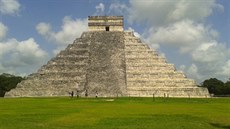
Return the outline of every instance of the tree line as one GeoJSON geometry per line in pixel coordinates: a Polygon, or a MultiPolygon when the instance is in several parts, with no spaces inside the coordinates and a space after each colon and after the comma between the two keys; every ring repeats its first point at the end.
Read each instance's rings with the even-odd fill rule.
{"type": "Polygon", "coordinates": [[[4,97],[5,93],[16,87],[18,83],[22,81],[24,79],[23,77],[11,75],[11,74],[4,73],[0,75],[0,97],[4,97]]]}
{"type": "Polygon", "coordinates": [[[201,85],[202,87],[206,87],[209,91],[209,93],[214,95],[215,96],[230,96],[230,79],[227,81],[225,83],[220,80],[219,80],[215,78],[212,78],[208,79],[204,81],[203,82],[201,85]]]}
{"type": "MultiPolygon", "coordinates": [[[[222,81],[215,78],[211,78],[206,80],[199,86],[204,87],[206,87],[208,89],[209,93],[214,95],[215,96],[230,96],[230,79],[224,83],[222,81]]],[[[4,73],[0,75],[0,97],[4,97],[5,93],[16,87],[18,83],[19,83],[26,78],[18,76],[11,75],[11,74],[4,73]]]]}

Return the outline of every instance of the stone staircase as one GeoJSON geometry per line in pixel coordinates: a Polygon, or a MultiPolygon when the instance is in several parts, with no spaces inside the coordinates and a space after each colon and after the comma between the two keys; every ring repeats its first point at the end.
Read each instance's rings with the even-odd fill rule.
{"type": "Polygon", "coordinates": [[[182,72],[177,72],[173,64],[166,63],[166,59],[159,56],[156,51],[150,49],[147,45],[142,43],[141,40],[133,35],[133,32],[125,32],[124,37],[125,35],[125,41],[124,39],[125,47],[126,70],[127,92],[127,96],[137,96],[148,97],[155,96],[162,97],[166,96],[175,97],[208,97],[209,95],[207,89],[197,87],[195,81],[187,78],[182,72]]]}
{"type": "Polygon", "coordinates": [[[25,80],[18,84],[16,90],[11,90],[9,95],[7,92],[6,96],[26,96],[30,97],[35,96],[64,96],[68,95],[68,92],[75,91],[76,93],[76,89],[77,89],[82,92],[84,91],[84,86],[86,82],[86,74],[88,66],[89,56],[89,48],[90,42],[86,42],[84,38],[78,38],[72,43],[74,44],[69,44],[66,49],[58,53],[56,57],[52,58],[48,63],[40,68],[37,73],[29,75],[26,80],[25,80]]]}

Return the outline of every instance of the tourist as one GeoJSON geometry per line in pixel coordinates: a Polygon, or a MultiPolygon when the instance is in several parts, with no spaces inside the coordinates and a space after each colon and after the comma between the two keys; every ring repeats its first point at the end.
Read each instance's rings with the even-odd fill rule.
{"type": "Polygon", "coordinates": [[[88,97],[88,91],[86,89],[85,93],[85,97],[88,97]]]}
{"type": "Polygon", "coordinates": [[[96,99],[98,96],[98,92],[96,90],[96,99]]]}
{"type": "Polygon", "coordinates": [[[70,94],[71,96],[72,99],[74,95],[74,92],[73,90],[70,94]]]}

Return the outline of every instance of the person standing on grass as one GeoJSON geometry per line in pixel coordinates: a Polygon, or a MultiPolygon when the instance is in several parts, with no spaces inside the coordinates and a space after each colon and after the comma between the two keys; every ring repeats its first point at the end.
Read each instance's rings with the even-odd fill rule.
{"type": "Polygon", "coordinates": [[[74,94],[74,91],[73,91],[69,94],[71,94],[71,98],[73,98],[74,94]]]}
{"type": "Polygon", "coordinates": [[[98,92],[96,90],[96,99],[98,96],[98,92]]]}
{"type": "Polygon", "coordinates": [[[88,97],[88,91],[86,89],[85,93],[85,97],[88,97]]]}
{"type": "Polygon", "coordinates": [[[77,98],[79,98],[79,92],[81,91],[77,90],[77,98]]]}

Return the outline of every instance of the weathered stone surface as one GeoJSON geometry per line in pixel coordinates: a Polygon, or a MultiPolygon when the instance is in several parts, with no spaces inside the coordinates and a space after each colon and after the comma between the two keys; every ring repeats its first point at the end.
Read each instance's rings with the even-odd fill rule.
{"type": "Polygon", "coordinates": [[[90,35],[91,39],[90,50],[89,66],[87,70],[87,82],[86,89],[88,90],[89,94],[90,95],[94,95],[97,91],[99,96],[108,96],[123,95],[126,93],[125,72],[125,62],[124,41],[124,32],[104,32],[98,33],[100,32],[96,32],[92,33],[85,33],[89,35],[90,35]]]}
{"type": "Polygon", "coordinates": [[[152,50],[145,44],[144,44],[137,38],[133,34],[133,32],[125,32],[125,47],[126,69],[127,91],[128,96],[137,96],[148,97],[155,96],[162,97],[166,96],[173,97],[209,97],[208,89],[204,88],[197,87],[195,81],[187,78],[182,72],[176,71],[174,65],[166,62],[166,59],[158,56],[156,51],[152,50]]]}
{"type": "Polygon", "coordinates": [[[18,84],[16,88],[5,94],[6,97],[28,97],[51,96],[67,96],[70,91],[78,92],[83,97],[87,91],[88,96],[94,96],[97,94],[104,97],[115,96],[136,96],[149,97],[153,96],[186,97],[209,97],[208,89],[197,87],[195,81],[187,78],[183,73],[176,70],[173,64],[167,63],[166,59],[159,56],[156,51],[149,48],[147,44],[142,43],[140,39],[134,36],[133,32],[123,32],[123,17],[97,17],[88,17],[91,18],[90,25],[91,29],[89,32],[85,32],[71,44],[68,45],[66,49],[62,51],[53,58],[45,65],[40,68],[37,73],[29,75],[27,79],[18,84]],[[106,30],[107,24],[112,26],[117,25],[120,29],[111,29],[111,31],[106,30]],[[100,25],[95,23],[100,22],[100,25]]]}

